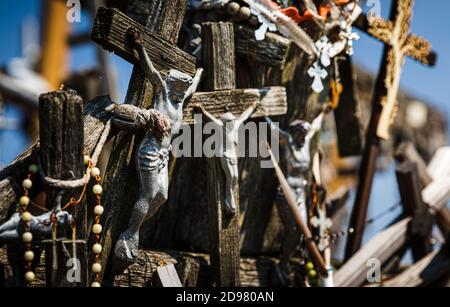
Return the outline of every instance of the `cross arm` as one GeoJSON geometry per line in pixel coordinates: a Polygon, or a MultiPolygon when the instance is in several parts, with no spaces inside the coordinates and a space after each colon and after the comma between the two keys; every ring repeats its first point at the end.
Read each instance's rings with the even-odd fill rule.
{"type": "Polygon", "coordinates": [[[159,70],[175,69],[184,73],[194,76],[196,69],[196,61],[194,57],[185,52],[168,42],[162,37],[151,32],[134,20],[125,15],[117,9],[101,7],[98,11],[91,35],[92,40],[130,62],[136,65],[139,61],[139,55],[134,49],[129,39],[128,32],[131,28],[138,30],[142,36],[142,41],[143,45],[154,65],[159,70]]]}
{"type": "MultiPolygon", "coordinates": [[[[374,18],[369,20],[367,16],[363,14],[361,14],[354,24],[354,26],[378,40],[386,44],[390,44],[390,33],[392,33],[394,26],[392,22],[379,18],[374,18]]],[[[434,66],[437,61],[437,55],[431,48],[431,44],[424,39],[415,35],[409,35],[407,38],[405,53],[408,57],[420,62],[425,65],[434,66]]]]}
{"type": "Polygon", "coordinates": [[[214,116],[218,117],[228,110],[236,116],[239,116],[254,103],[259,103],[258,109],[252,114],[252,118],[263,117],[267,115],[284,115],[287,111],[287,104],[286,91],[284,87],[270,87],[258,89],[238,89],[209,92],[198,92],[193,94],[189,101],[187,101],[184,111],[184,122],[187,124],[194,124],[194,106],[198,104],[202,105],[205,109],[214,116]]]}

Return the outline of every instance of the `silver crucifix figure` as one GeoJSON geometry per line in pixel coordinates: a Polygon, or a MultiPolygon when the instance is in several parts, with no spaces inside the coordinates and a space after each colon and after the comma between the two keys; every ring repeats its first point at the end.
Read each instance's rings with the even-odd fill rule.
{"type": "MultiPolygon", "coordinates": [[[[139,238],[139,230],[144,221],[153,216],[168,197],[169,180],[168,175],[168,165],[172,136],[179,132],[183,119],[183,107],[185,100],[195,92],[200,81],[203,70],[199,68],[194,78],[188,75],[173,69],[168,72],[167,76],[163,76],[153,65],[151,60],[142,44],[140,36],[137,31],[131,31],[140,59],[141,68],[154,87],[154,97],[155,101],[153,110],[141,110],[140,119],[148,122],[141,124],[147,131],[136,153],[136,165],[140,185],[138,199],[133,207],[128,229],[121,234],[116,244],[114,253],[115,259],[115,268],[120,269],[136,260],[138,256],[139,238]]],[[[120,114],[115,120],[121,124],[120,114]]],[[[120,108],[116,111],[120,113],[120,108]]]]}
{"type": "MultiPolygon", "coordinates": [[[[310,123],[301,120],[297,120],[291,123],[287,131],[281,130],[278,126],[274,124],[270,118],[266,116],[266,120],[270,125],[271,129],[277,131],[280,138],[280,144],[284,147],[282,159],[282,163],[288,183],[297,196],[297,202],[306,225],[308,216],[307,205],[307,198],[308,178],[310,173],[311,165],[311,157],[310,148],[311,142],[315,135],[321,130],[325,113],[329,111],[327,106],[319,116],[310,123]]],[[[276,198],[276,202],[280,217],[285,227],[285,236],[279,264],[276,268],[277,279],[283,283],[287,281],[289,269],[289,262],[292,255],[301,241],[301,237],[292,214],[280,189],[276,198]]]]}
{"type": "Polygon", "coordinates": [[[218,131],[222,132],[221,138],[222,142],[219,146],[219,157],[222,169],[225,174],[226,180],[225,208],[227,216],[232,217],[236,212],[236,202],[235,195],[238,184],[239,176],[238,166],[237,149],[239,138],[239,129],[246,120],[249,119],[255,110],[258,104],[256,102],[237,118],[230,112],[225,113],[218,119],[211,114],[200,105],[194,106],[198,109],[209,119],[212,124],[216,125],[218,131]]]}

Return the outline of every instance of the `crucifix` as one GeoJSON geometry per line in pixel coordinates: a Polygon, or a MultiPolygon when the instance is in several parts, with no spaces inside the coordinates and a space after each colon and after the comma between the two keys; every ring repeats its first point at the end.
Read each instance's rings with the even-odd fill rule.
{"type": "MultiPolygon", "coordinates": [[[[176,47],[179,33],[184,17],[186,4],[185,0],[159,0],[153,1],[133,0],[128,2],[127,16],[115,8],[99,8],[92,33],[92,39],[106,49],[113,51],[118,55],[134,64],[138,64],[140,60],[140,55],[135,49],[135,44],[130,44],[129,33],[130,29],[135,29],[141,36],[142,45],[156,70],[167,74],[172,68],[193,78],[196,71],[196,59],[176,47]]],[[[113,270],[111,262],[106,266],[111,251],[120,235],[127,227],[132,208],[137,196],[139,184],[134,159],[143,135],[139,133],[135,135],[131,132],[121,130],[116,137],[104,183],[106,193],[104,199],[105,203],[115,204],[105,208],[104,219],[102,223],[104,227],[102,238],[103,250],[101,260],[102,267],[106,268],[107,283],[112,283],[114,273],[123,269],[123,263],[113,270]]],[[[146,109],[152,105],[153,87],[140,65],[135,65],[130,82],[126,99],[126,103],[141,108],[146,109]]]]}
{"type": "Polygon", "coordinates": [[[434,57],[432,52],[430,43],[416,36],[409,35],[410,24],[413,11],[414,0],[393,0],[391,11],[391,19],[387,21],[376,18],[368,20],[368,32],[381,39],[386,43],[384,53],[383,60],[376,85],[373,100],[372,113],[366,137],[366,143],[359,173],[359,184],[349,226],[354,229],[354,234],[348,238],[346,247],[345,258],[349,259],[360,247],[364,231],[372,184],[376,168],[376,160],[381,140],[389,138],[389,129],[396,115],[401,74],[405,56],[409,56],[426,64],[434,64],[434,57]]]}
{"type": "MultiPolygon", "coordinates": [[[[208,203],[211,229],[210,244],[211,265],[213,274],[213,280],[217,286],[239,286],[240,282],[239,274],[240,258],[239,221],[239,197],[238,172],[236,152],[236,129],[249,117],[261,117],[265,115],[262,109],[272,115],[286,114],[287,108],[286,93],[284,87],[275,87],[255,89],[236,89],[236,73],[234,28],[232,23],[202,23],[203,49],[203,65],[206,70],[205,87],[212,92],[200,93],[195,93],[187,107],[189,109],[199,104],[203,112],[219,126],[231,147],[231,152],[225,149],[222,156],[208,159],[208,203]],[[234,123],[232,131],[225,131],[231,123],[234,123]],[[228,124],[223,122],[228,120],[228,124]],[[217,121],[220,116],[221,120],[217,121]]],[[[186,116],[185,121],[190,122],[191,118],[186,116]]]]}

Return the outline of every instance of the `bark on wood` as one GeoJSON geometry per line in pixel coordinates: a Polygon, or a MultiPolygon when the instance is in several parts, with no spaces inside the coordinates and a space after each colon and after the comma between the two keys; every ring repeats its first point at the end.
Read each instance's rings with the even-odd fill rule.
{"type": "MultiPolygon", "coordinates": [[[[82,178],[84,173],[83,156],[83,150],[84,138],[82,122],[83,116],[83,102],[80,96],[77,95],[75,91],[69,90],[67,91],[59,91],[41,95],[39,101],[40,137],[40,159],[43,172],[48,176],[55,179],[69,180],[82,178]]],[[[66,285],[66,268],[65,263],[62,263],[62,247],[58,245],[58,255],[53,254],[51,251],[52,246],[48,246],[46,255],[47,273],[47,285],[55,287],[66,285]],[[56,260],[58,269],[54,270],[52,264],[56,260]],[[57,259],[53,259],[57,255],[57,259]]],[[[83,206],[76,210],[78,234],[82,237],[86,236],[87,230],[85,229],[87,220],[86,211],[83,206]]],[[[44,186],[47,197],[47,208],[50,209],[54,208],[57,189],[44,186]]],[[[78,193],[78,190],[68,190],[63,200],[68,200],[71,193],[78,193]]],[[[58,233],[63,236],[66,235],[65,230],[61,229],[58,233]]],[[[87,254],[83,254],[83,258],[87,260],[87,254]]]]}
{"type": "MultiPolygon", "coordinates": [[[[159,21],[157,17],[149,15],[147,21],[151,22],[145,27],[127,16],[118,10],[113,8],[99,8],[92,32],[92,40],[101,45],[106,49],[112,51],[129,62],[134,64],[138,64],[139,58],[138,54],[134,49],[128,38],[128,29],[134,28],[140,31],[144,46],[157,69],[167,71],[172,68],[193,76],[196,70],[195,58],[179,49],[174,45],[166,40],[165,37],[157,33],[153,33],[148,30],[152,28],[152,25],[157,25],[160,29],[163,23],[170,31],[179,32],[169,20],[159,21]]],[[[178,0],[172,1],[152,1],[156,4],[158,2],[172,9],[170,3],[179,2],[178,0]]],[[[179,8],[174,9],[179,11],[179,8]]]]}

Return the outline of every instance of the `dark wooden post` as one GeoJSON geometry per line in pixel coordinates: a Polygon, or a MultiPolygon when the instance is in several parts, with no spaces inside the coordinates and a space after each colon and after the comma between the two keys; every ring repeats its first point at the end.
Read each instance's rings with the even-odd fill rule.
{"type": "MultiPolygon", "coordinates": [[[[230,219],[226,217],[224,208],[225,190],[225,176],[222,170],[219,159],[215,157],[207,160],[208,166],[207,173],[208,201],[208,207],[211,231],[210,234],[210,244],[211,266],[213,278],[216,286],[227,287],[240,285],[239,269],[240,263],[239,220],[239,190],[238,188],[235,195],[236,203],[236,214],[230,219]]],[[[206,69],[205,82],[209,91],[234,89],[236,87],[235,78],[236,67],[235,66],[235,58],[234,29],[232,23],[204,23],[202,27],[203,45],[203,65],[206,69]]]]}
{"type": "MultiPolygon", "coordinates": [[[[40,156],[42,169],[46,175],[52,178],[65,180],[82,178],[84,172],[83,159],[84,141],[83,118],[83,103],[81,98],[72,90],[62,90],[41,95],[39,101],[40,137],[40,156]]],[[[54,259],[53,243],[47,244],[46,249],[46,260],[47,282],[47,286],[63,286],[71,285],[66,279],[67,266],[63,259],[68,259],[63,256],[62,247],[61,248],[62,241],[58,239],[57,246],[57,251],[58,259],[54,259]],[[52,267],[55,260],[57,264],[57,270],[52,267]]],[[[82,237],[86,235],[86,211],[79,207],[76,212],[77,226],[79,233],[82,237]]],[[[47,196],[46,205],[48,209],[52,209],[55,204],[55,197],[58,190],[53,188],[45,187],[45,191],[47,196]]],[[[69,193],[76,193],[77,191],[71,190],[67,190],[64,199],[66,200],[70,197],[69,193]]],[[[76,258],[86,259],[88,255],[84,252],[76,258]]],[[[61,228],[58,232],[58,237],[66,235],[61,228]]],[[[86,245],[78,246],[82,251],[86,245]]],[[[84,278],[86,278],[86,274],[81,274],[84,278]]],[[[82,268],[86,269],[86,265],[82,268]]]]}
{"type": "Polygon", "coordinates": [[[412,217],[412,221],[409,226],[409,240],[413,255],[414,261],[418,261],[432,251],[432,246],[430,240],[431,233],[434,222],[433,217],[428,212],[427,206],[423,203],[421,195],[421,188],[419,178],[417,165],[414,162],[406,161],[397,168],[396,174],[405,215],[412,217]]]}

